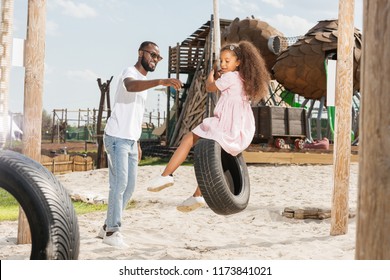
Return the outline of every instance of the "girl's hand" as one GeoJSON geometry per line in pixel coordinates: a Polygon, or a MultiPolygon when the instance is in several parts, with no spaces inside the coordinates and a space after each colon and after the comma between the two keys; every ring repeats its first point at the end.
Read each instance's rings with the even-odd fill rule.
{"type": "Polygon", "coordinates": [[[215,84],[214,73],[215,73],[214,70],[211,70],[206,81],[206,90],[209,92],[216,92],[218,89],[215,84]]]}
{"type": "Polygon", "coordinates": [[[215,71],[214,73],[214,69],[212,69],[209,74],[207,79],[206,83],[211,83],[215,82],[214,75],[215,71]]]}
{"type": "Polygon", "coordinates": [[[222,73],[221,70],[217,64],[215,64],[213,69],[214,71],[214,80],[216,80],[220,78],[222,73]]]}

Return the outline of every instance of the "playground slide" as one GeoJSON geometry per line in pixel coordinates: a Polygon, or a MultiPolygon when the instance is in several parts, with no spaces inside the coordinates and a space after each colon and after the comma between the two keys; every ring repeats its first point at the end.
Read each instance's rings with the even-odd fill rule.
{"type": "Polygon", "coordinates": [[[302,104],[296,101],[295,98],[295,94],[287,90],[284,90],[280,95],[283,101],[290,105],[291,107],[295,107],[300,108],[302,104]]]}
{"type": "MultiPolygon", "coordinates": [[[[333,139],[334,139],[334,135],[335,115],[336,110],[335,105],[335,95],[336,81],[335,83],[336,77],[336,60],[325,60],[325,69],[327,81],[327,106],[328,120],[331,134],[333,139]]],[[[355,132],[351,131],[351,141],[354,141],[354,133],[355,132]]]]}

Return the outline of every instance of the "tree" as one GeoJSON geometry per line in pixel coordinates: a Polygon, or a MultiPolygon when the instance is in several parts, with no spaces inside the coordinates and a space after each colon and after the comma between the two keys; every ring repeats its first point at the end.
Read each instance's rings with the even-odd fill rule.
{"type": "Polygon", "coordinates": [[[42,115],[42,131],[45,135],[45,133],[50,133],[52,129],[52,118],[50,114],[44,109],[43,108],[42,115]]]}

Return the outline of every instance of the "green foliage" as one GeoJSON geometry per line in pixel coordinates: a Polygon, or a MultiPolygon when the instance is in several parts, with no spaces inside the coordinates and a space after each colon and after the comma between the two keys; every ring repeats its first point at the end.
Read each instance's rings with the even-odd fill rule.
{"type": "Polygon", "coordinates": [[[1,207],[16,206],[18,206],[18,204],[15,198],[10,194],[2,188],[0,188],[0,202],[1,207]]]}
{"type": "Polygon", "coordinates": [[[0,188],[0,221],[7,220],[16,220],[18,217],[19,205],[15,198],[6,191],[4,189],[0,188]]]}
{"type": "Polygon", "coordinates": [[[153,157],[145,157],[139,162],[139,166],[156,165],[164,165],[168,163],[169,159],[165,158],[153,157]]]}
{"type": "Polygon", "coordinates": [[[92,204],[79,201],[75,201],[77,202],[73,202],[73,205],[77,215],[85,214],[97,211],[106,211],[107,209],[107,204],[92,204]]]}
{"type": "MultiPolygon", "coordinates": [[[[151,157],[145,157],[139,162],[139,166],[145,166],[149,165],[154,166],[161,165],[165,165],[169,162],[169,158],[151,157]]],[[[193,165],[193,161],[191,160],[187,160],[181,165],[186,166],[191,166],[193,165]]]]}

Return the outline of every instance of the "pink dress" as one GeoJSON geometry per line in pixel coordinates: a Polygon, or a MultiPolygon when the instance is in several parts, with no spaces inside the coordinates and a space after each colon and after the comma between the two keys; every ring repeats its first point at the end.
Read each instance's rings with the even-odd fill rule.
{"type": "Polygon", "coordinates": [[[235,156],[243,151],[251,144],[255,131],[255,122],[252,109],[248,99],[245,94],[243,86],[243,82],[238,71],[224,73],[215,83],[217,87],[222,93],[214,109],[214,116],[204,119],[202,123],[193,129],[192,132],[202,138],[211,139],[217,141],[226,152],[235,156]]]}

